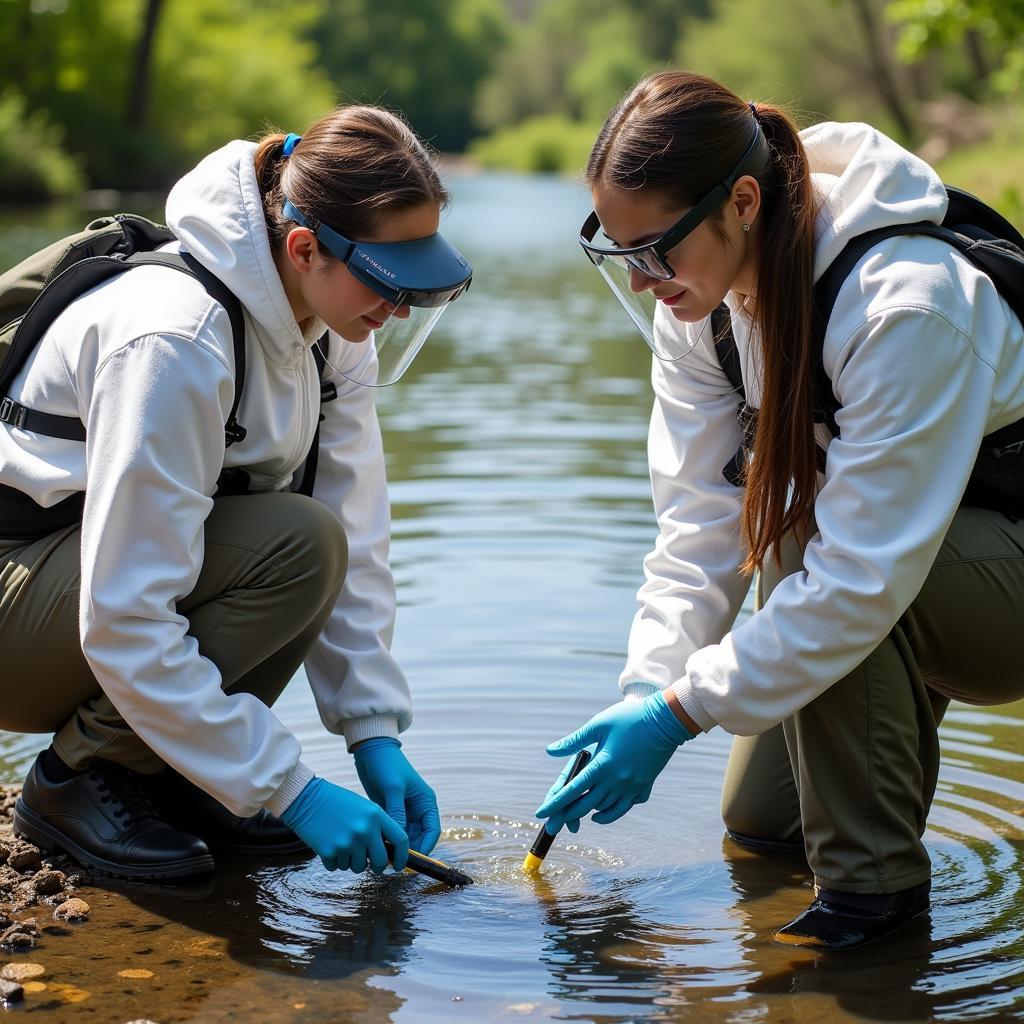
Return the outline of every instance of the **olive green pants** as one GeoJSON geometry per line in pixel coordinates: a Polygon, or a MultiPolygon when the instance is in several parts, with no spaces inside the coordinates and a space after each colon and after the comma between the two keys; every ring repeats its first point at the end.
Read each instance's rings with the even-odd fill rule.
{"type": "MultiPolygon", "coordinates": [[[[723,786],[722,811],[727,829],[736,836],[782,844],[801,842],[817,885],[855,893],[889,893],[923,882],[930,877],[930,860],[921,839],[936,786],[940,754],[937,727],[951,699],[979,705],[1003,704],[1024,696],[1024,522],[1013,522],[998,512],[966,507],[959,509],[920,593],[893,629],[863,663],[787,720],[759,737],[735,737],[723,786]]],[[[803,569],[803,551],[792,541],[783,545],[781,570],[772,559],[758,579],[757,597],[760,608],[783,577],[803,569]]]]}
{"type": "MultiPolygon", "coordinates": [[[[176,608],[188,620],[201,654],[219,667],[225,692],[248,692],[271,706],[299,667],[332,610],[347,569],[347,543],[341,523],[323,504],[301,495],[272,493],[219,498],[206,522],[204,562],[195,588],[176,608]]],[[[69,767],[82,768],[98,757],[141,772],[157,772],[163,763],[128,726],[101,689],[82,652],[79,630],[80,530],[76,525],[31,542],[0,541],[0,729],[22,732],[54,732],[53,747],[69,767]]]]}

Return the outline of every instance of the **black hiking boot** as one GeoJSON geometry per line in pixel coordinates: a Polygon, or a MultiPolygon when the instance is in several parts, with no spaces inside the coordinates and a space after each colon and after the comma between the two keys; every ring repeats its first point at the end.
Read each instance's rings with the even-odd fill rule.
{"type": "Polygon", "coordinates": [[[312,852],[284,823],[264,809],[249,817],[241,817],[234,814],[213,797],[170,768],[165,768],[159,774],[142,777],[142,784],[147,798],[165,820],[202,838],[213,851],[242,856],[269,856],[312,852]]]}
{"type": "Polygon", "coordinates": [[[887,936],[927,913],[930,906],[930,880],[893,894],[889,900],[880,900],[886,905],[873,910],[838,902],[846,894],[838,893],[819,894],[802,914],[774,934],[775,940],[784,944],[801,946],[823,951],[843,951],[859,947],[887,936]]]}
{"type": "Polygon", "coordinates": [[[52,782],[42,770],[43,755],[39,755],[28,775],[14,809],[13,830],[46,851],[61,848],[82,864],[103,873],[129,879],[165,879],[180,878],[212,871],[215,865],[206,844],[196,836],[173,827],[159,817],[139,788],[139,776],[119,765],[103,761],[65,781],[52,782]]]}

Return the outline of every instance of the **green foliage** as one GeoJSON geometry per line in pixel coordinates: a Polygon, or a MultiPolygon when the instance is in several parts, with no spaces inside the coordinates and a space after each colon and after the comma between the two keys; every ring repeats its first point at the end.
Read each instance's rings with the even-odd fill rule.
{"type": "Polygon", "coordinates": [[[316,66],[316,48],[306,36],[323,12],[321,0],[192,0],[187,4],[178,4],[159,38],[155,58],[154,116],[147,143],[156,146],[159,139],[170,138],[190,162],[230,139],[258,134],[269,126],[301,132],[306,124],[335,105],[335,97],[326,73],[316,66]]]}
{"type": "Polygon", "coordinates": [[[909,62],[918,61],[930,52],[943,51],[973,34],[975,46],[983,46],[1000,57],[1002,66],[992,72],[992,84],[1001,91],[1014,95],[1024,84],[1024,0],[893,0],[887,7],[887,16],[900,26],[899,51],[902,58],[909,62]]]}
{"type": "Polygon", "coordinates": [[[68,196],[80,190],[85,182],[77,162],[65,153],[62,147],[62,131],[50,123],[41,111],[28,114],[24,98],[12,91],[0,95],[0,194],[24,202],[68,196]]]}
{"type": "Polygon", "coordinates": [[[1002,135],[994,140],[956,152],[936,163],[936,170],[945,182],[966,189],[992,205],[1020,229],[1024,231],[1024,183],[1020,176],[1021,154],[1024,149],[1024,133],[1002,135]]]}
{"type": "Polygon", "coordinates": [[[566,84],[569,93],[583,117],[600,124],[625,93],[644,75],[658,68],[660,63],[654,59],[645,45],[639,22],[625,9],[615,9],[603,18],[592,20],[583,27],[581,34],[583,49],[580,59],[569,72],[566,84]]]}
{"type": "Polygon", "coordinates": [[[306,37],[327,0],[191,0],[187,3],[169,3],[159,23],[149,80],[152,84],[148,115],[141,127],[128,127],[135,53],[146,5],[139,0],[0,0],[0,49],[6,56],[0,68],[0,88],[16,86],[32,110],[42,110],[63,129],[68,150],[81,156],[89,179],[100,186],[136,187],[167,183],[208,150],[232,138],[257,133],[267,120],[300,127],[314,115],[332,107],[335,100],[326,75],[314,67],[316,50],[306,37]]]}
{"type": "Polygon", "coordinates": [[[470,154],[486,166],[528,172],[582,173],[598,130],[599,125],[576,122],[562,115],[548,115],[529,119],[517,125],[501,129],[489,136],[475,141],[470,148],[470,154]]]}
{"type": "Polygon", "coordinates": [[[492,74],[480,87],[476,111],[479,125],[494,130],[529,118],[554,114],[600,121],[638,78],[665,65],[681,32],[693,19],[708,15],[709,0],[539,0],[529,20],[516,27],[504,52],[498,58],[492,74]]]}
{"type": "Polygon", "coordinates": [[[761,0],[718,0],[714,20],[693,23],[679,41],[676,53],[676,63],[724,82],[741,96],[786,107],[801,120],[817,121],[826,117],[834,119],[871,120],[885,128],[885,112],[867,84],[871,72],[863,54],[862,36],[852,18],[849,3],[822,3],[818,0],[795,0],[774,6],[770,17],[765,17],[761,0]]]}
{"type": "Polygon", "coordinates": [[[327,4],[313,32],[321,63],[339,91],[348,99],[381,104],[403,112],[418,134],[442,150],[461,150],[472,135],[472,104],[477,85],[491,69],[495,56],[503,47],[507,30],[505,11],[499,0],[393,0],[387,4],[374,0],[335,0],[327,4]]]}
{"type": "MultiPolygon", "coordinates": [[[[896,137],[912,136],[925,118],[915,108],[951,89],[975,98],[986,93],[980,81],[1009,89],[1024,86],[1024,0],[789,0],[766,13],[760,0],[365,0],[0,0],[0,90],[5,118],[34,140],[33,171],[46,194],[72,187],[77,172],[59,153],[71,153],[92,186],[153,189],[167,185],[203,155],[232,138],[258,136],[269,126],[298,131],[339,102],[375,102],[403,113],[420,135],[444,151],[460,151],[481,131],[492,133],[473,148],[482,160],[519,168],[580,169],[598,127],[622,95],[642,76],[670,65],[689,67],[724,81],[744,96],[779,102],[807,121],[830,118],[869,120],[896,137]],[[900,55],[918,62],[911,68],[891,68],[890,42],[898,30],[877,17],[884,6],[900,26],[900,55]],[[145,26],[156,25],[150,48],[145,26]]],[[[0,196],[9,195],[30,159],[16,151],[0,171],[0,196]]]]}

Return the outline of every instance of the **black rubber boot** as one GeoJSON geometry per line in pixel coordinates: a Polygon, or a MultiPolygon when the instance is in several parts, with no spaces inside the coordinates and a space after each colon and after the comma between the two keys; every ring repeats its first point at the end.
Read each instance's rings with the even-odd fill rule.
{"type": "Polygon", "coordinates": [[[106,874],[124,878],[161,879],[181,878],[212,871],[215,864],[205,843],[196,836],[173,827],[158,816],[139,788],[139,776],[120,766],[103,761],[65,781],[53,782],[43,773],[41,754],[29,772],[14,810],[13,830],[46,851],[61,848],[82,864],[106,874]]]}
{"type": "Polygon", "coordinates": [[[158,774],[144,777],[143,786],[147,797],[163,818],[176,826],[198,835],[215,851],[244,856],[267,856],[312,852],[281,820],[264,809],[249,817],[236,816],[214,798],[172,769],[166,768],[158,774]]]}
{"type": "Polygon", "coordinates": [[[928,912],[930,905],[930,880],[893,894],[884,909],[874,911],[837,902],[842,893],[831,894],[831,899],[823,899],[820,894],[802,914],[774,934],[775,940],[783,944],[801,946],[823,951],[842,951],[856,948],[887,936],[928,912]]]}

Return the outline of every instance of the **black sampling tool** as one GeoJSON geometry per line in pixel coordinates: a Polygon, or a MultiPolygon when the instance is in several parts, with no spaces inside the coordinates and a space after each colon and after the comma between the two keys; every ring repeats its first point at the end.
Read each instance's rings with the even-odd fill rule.
{"type": "MultiPolygon", "coordinates": [[[[406,869],[425,875],[453,887],[460,887],[473,884],[475,880],[463,871],[442,861],[427,856],[411,849],[406,869]]],[[[393,861],[394,849],[392,844],[385,840],[384,844],[389,856],[393,861]]]]}
{"type": "MultiPolygon", "coordinates": [[[[556,836],[548,832],[546,826],[542,826],[523,863],[523,870],[529,873],[538,871],[556,836]]],[[[582,750],[577,755],[563,786],[567,784],[579,774],[591,759],[591,753],[587,750],[582,750]]]]}

